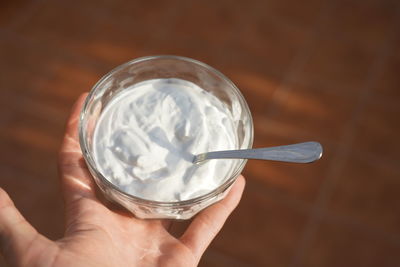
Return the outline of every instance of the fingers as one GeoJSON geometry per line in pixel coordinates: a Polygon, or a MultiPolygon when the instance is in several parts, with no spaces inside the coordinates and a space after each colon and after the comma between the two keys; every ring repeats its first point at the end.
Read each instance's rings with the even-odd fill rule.
{"type": "Polygon", "coordinates": [[[157,221],[158,221],[159,224],[167,231],[169,231],[172,225],[173,221],[169,219],[162,219],[158,220],[154,220],[157,221]]]}
{"type": "Polygon", "coordinates": [[[198,214],[191,223],[186,231],[180,239],[186,246],[190,248],[197,257],[200,257],[222,227],[228,217],[238,204],[242,195],[245,184],[245,180],[243,176],[240,175],[228,194],[224,199],[209,207],[198,214]]]}
{"type": "Polygon", "coordinates": [[[19,212],[16,208],[6,192],[0,187],[0,248],[3,254],[7,257],[21,257],[24,252],[29,245],[38,235],[37,231],[29,224],[19,212]]]}
{"type": "Polygon", "coordinates": [[[59,168],[61,183],[67,210],[68,210],[68,205],[78,199],[83,197],[93,199],[95,199],[95,185],[84,161],[81,151],[78,138],[78,129],[79,117],[84,101],[87,97],[87,93],[80,96],[73,107],[69,118],[67,122],[65,134],[59,155],[59,168]]]}

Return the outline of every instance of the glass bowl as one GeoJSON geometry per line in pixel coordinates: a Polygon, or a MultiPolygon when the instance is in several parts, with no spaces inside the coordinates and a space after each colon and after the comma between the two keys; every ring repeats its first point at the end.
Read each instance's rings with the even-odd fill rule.
{"type": "Polygon", "coordinates": [[[195,84],[214,95],[228,107],[233,114],[237,140],[238,140],[236,149],[247,149],[252,147],[253,137],[253,126],[251,114],[247,104],[239,90],[230,80],[217,70],[201,62],[189,58],[169,55],[145,57],[136,59],[119,66],[100,79],[92,89],[87,97],[80,115],[79,128],[79,140],[84,159],[96,183],[106,198],[121,205],[134,214],[137,218],[157,218],[188,219],[206,207],[224,198],[244,167],[246,160],[236,160],[233,170],[227,175],[227,179],[219,186],[206,194],[189,200],[170,202],[153,201],[128,194],[112,183],[100,172],[96,165],[93,154],[93,134],[100,115],[110,101],[124,90],[137,83],[152,79],[169,78],[176,78],[188,81],[195,84]]]}

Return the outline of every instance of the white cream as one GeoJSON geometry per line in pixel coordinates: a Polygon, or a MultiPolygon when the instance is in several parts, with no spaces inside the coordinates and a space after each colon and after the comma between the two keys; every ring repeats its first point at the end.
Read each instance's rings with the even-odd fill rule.
{"type": "Polygon", "coordinates": [[[139,83],[125,90],[110,101],[101,115],[95,128],[93,144],[95,162],[100,172],[111,182],[127,193],[144,199],[169,202],[185,200],[200,196],[215,189],[232,175],[236,160],[211,160],[199,165],[192,164],[193,155],[209,151],[233,149],[237,148],[235,121],[232,114],[227,105],[222,102],[216,97],[193,83],[179,79],[155,79],[139,83]]]}

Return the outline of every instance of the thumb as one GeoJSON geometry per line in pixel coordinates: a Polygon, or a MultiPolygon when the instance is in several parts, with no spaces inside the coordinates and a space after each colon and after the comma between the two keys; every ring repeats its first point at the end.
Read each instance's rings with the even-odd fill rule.
{"type": "Polygon", "coordinates": [[[30,246],[33,245],[34,241],[39,235],[35,229],[28,223],[16,208],[13,202],[5,191],[0,187],[0,249],[3,255],[9,260],[12,258],[17,259],[22,257],[30,246]]]}
{"type": "Polygon", "coordinates": [[[240,175],[226,197],[222,200],[205,209],[196,216],[180,239],[199,259],[224,224],[228,217],[238,204],[241,198],[245,185],[245,181],[244,176],[240,175]]]}

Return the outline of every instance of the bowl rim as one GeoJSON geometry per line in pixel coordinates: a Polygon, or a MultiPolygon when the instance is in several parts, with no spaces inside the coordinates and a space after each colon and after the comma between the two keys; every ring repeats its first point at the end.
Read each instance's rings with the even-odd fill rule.
{"type": "Polygon", "coordinates": [[[149,206],[172,207],[192,205],[214,197],[223,192],[230,186],[232,185],[242,171],[247,161],[246,159],[241,159],[241,163],[236,168],[230,177],[223,183],[211,191],[203,195],[190,199],[179,201],[161,201],[151,200],[132,195],[122,190],[116,185],[111,182],[98,171],[94,160],[89,152],[88,145],[85,139],[85,133],[83,124],[88,111],[89,103],[95,93],[104,82],[119,71],[127,67],[141,62],[162,59],[167,59],[183,61],[195,64],[209,70],[230,85],[236,95],[241,102],[242,107],[248,115],[250,124],[250,131],[249,144],[248,148],[252,148],[254,136],[254,126],[251,112],[245,99],[239,89],[232,81],[219,71],[212,67],[200,61],[187,57],[172,55],[156,55],[152,56],[140,57],[129,61],[116,67],[103,76],[92,88],[86,98],[80,113],[78,129],[79,142],[83,157],[91,172],[95,172],[95,176],[93,173],[92,175],[97,185],[103,192],[103,188],[97,184],[99,179],[109,187],[125,198],[127,198],[131,201],[149,206]]]}

